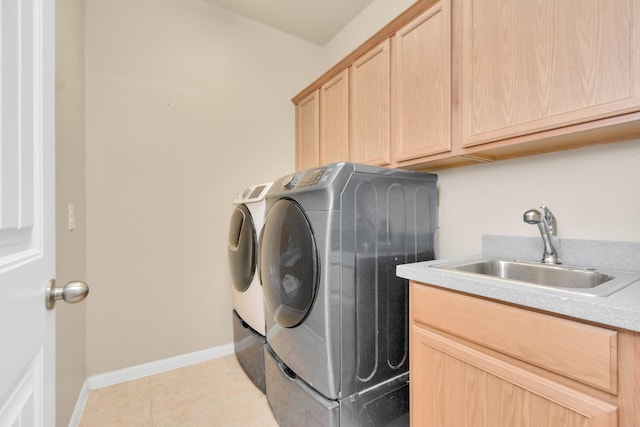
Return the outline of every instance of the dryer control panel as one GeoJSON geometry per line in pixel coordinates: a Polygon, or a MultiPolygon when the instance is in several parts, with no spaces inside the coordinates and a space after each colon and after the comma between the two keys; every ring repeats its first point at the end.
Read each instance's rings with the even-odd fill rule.
{"type": "Polygon", "coordinates": [[[267,183],[265,183],[252,186],[246,188],[238,195],[234,201],[234,204],[241,204],[245,203],[256,202],[264,199],[268,191],[272,185],[272,181],[267,183]]]}

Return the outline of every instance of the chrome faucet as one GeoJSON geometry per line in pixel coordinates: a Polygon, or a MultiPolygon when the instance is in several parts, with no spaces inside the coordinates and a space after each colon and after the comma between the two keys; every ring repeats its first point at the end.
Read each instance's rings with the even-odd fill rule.
{"type": "Polygon", "coordinates": [[[544,253],[541,262],[548,264],[560,264],[558,258],[558,254],[552,243],[551,237],[556,235],[557,226],[555,217],[547,207],[541,206],[543,214],[539,211],[535,209],[531,209],[526,211],[523,216],[524,223],[533,224],[537,224],[544,244],[544,253]]]}

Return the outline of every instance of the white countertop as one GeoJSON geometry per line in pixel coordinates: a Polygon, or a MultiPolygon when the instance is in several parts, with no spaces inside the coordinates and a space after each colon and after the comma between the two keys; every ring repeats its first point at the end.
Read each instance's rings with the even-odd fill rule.
{"type": "MultiPolygon", "coordinates": [[[[614,327],[640,332],[640,279],[609,296],[590,296],[568,291],[494,278],[489,276],[434,268],[429,266],[459,261],[473,258],[467,257],[457,259],[439,260],[406,264],[397,266],[396,273],[399,277],[453,290],[559,314],[614,327]]],[[[477,256],[472,259],[484,258],[477,256]]]]}

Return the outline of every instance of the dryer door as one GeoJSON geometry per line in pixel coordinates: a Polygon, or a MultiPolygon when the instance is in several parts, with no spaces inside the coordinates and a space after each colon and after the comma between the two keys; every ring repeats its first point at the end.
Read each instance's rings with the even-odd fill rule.
{"type": "Polygon", "coordinates": [[[228,242],[228,255],[233,285],[236,290],[240,292],[246,291],[251,284],[254,276],[257,262],[256,259],[256,237],[255,228],[250,211],[245,205],[238,205],[234,210],[231,218],[228,242]]]}
{"type": "Polygon", "coordinates": [[[317,293],[318,281],[318,260],[316,244],[310,224],[301,207],[294,200],[282,199],[274,203],[268,213],[263,227],[260,245],[260,269],[266,307],[269,315],[281,326],[290,328],[299,325],[305,319],[313,304],[317,293]]]}

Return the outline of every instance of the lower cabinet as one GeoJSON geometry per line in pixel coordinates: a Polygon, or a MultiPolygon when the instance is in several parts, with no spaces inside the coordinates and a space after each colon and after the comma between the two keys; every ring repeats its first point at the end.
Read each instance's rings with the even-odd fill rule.
{"type": "Polygon", "coordinates": [[[412,426],[485,427],[576,427],[631,427],[637,425],[635,407],[640,398],[640,335],[629,331],[617,331],[417,283],[411,281],[410,308],[410,390],[412,426]]]}
{"type": "Polygon", "coordinates": [[[413,426],[458,426],[479,427],[551,426],[556,427],[591,426],[610,427],[617,426],[617,407],[549,380],[431,331],[414,326],[412,330],[413,341],[412,346],[411,421],[413,426]],[[416,374],[415,365],[420,366],[416,374]]]}

